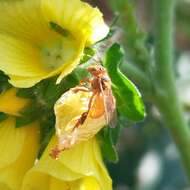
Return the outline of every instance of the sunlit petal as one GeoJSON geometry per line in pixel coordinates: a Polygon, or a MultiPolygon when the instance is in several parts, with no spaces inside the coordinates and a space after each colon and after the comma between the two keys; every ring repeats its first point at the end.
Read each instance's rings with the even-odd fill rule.
{"type": "Polygon", "coordinates": [[[47,190],[48,188],[51,190],[60,190],[58,189],[66,190],[69,188],[72,190],[89,190],[89,187],[91,187],[90,190],[98,190],[103,189],[110,190],[112,189],[111,180],[107,172],[103,173],[102,171],[106,168],[105,167],[102,162],[100,165],[98,162],[102,159],[95,159],[94,156],[95,153],[99,153],[95,156],[101,157],[100,152],[93,149],[99,149],[98,145],[95,139],[92,139],[79,144],[70,149],[65,151],[60,155],[60,159],[56,160],[52,159],[49,155],[51,149],[55,146],[57,142],[55,137],[54,137],[37,165],[28,172],[25,178],[22,190],[30,190],[34,189],[47,190]]]}
{"type": "Polygon", "coordinates": [[[106,124],[104,113],[101,116],[97,118],[92,118],[88,116],[83,124],[76,127],[75,126],[82,114],[86,112],[88,110],[88,106],[92,93],[90,92],[84,92],[80,91],[76,93],[72,89],[70,90],[64,94],[62,96],[56,103],[54,109],[55,109],[56,119],[56,129],[57,135],[59,139],[59,144],[60,148],[68,148],[81,141],[83,141],[87,140],[91,138],[99,132],[106,124]]]}
{"type": "Polygon", "coordinates": [[[38,144],[38,123],[33,123],[27,126],[25,126],[21,128],[15,128],[15,119],[13,118],[8,118],[8,119],[0,123],[0,155],[1,153],[0,162],[0,189],[5,190],[17,190],[20,188],[24,175],[27,171],[29,169],[33,166],[37,153],[39,147],[38,144]]]}
{"type": "Polygon", "coordinates": [[[89,4],[82,2],[79,0],[53,0],[55,1],[49,0],[42,0],[43,11],[45,16],[48,21],[52,21],[58,24],[64,28],[64,29],[68,29],[75,37],[82,38],[86,38],[88,44],[92,44],[100,40],[108,35],[109,29],[105,23],[104,24],[102,13],[96,8],[92,8],[89,4]]]}
{"type": "Polygon", "coordinates": [[[5,92],[1,94],[0,95],[0,112],[6,113],[6,114],[18,116],[19,114],[20,116],[19,111],[20,111],[31,101],[28,99],[20,98],[16,96],[17,90],[15,88],[11,88],[9,89],[5,92]]]}
{"type": "Polygon", "coordinates": [[[97,8],[93,8],[87,4],[80,1],[80,0],[65,1],[57,0],[53,1],[45,0],[22,0],[24,1],[6,2],[0,2],[0,70],[4,71],[10,78],[10,83],[16,87],[25,88],[30,87],[42,80],[52,76],[60,74],[60,76],[57,81],[58,83],[78,65],[83,53],[84,48],[90,43],[94,43],[107,35],[108,29],[103,20],[102,15],[97,8]]]}

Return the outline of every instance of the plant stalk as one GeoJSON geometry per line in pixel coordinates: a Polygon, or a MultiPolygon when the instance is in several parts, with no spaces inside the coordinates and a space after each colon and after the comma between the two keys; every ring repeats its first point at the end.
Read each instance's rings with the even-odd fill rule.
{"type": "Polygon", "coordinates": [[[162,91],[164,92],[164,97],[157,96],[156,101],[157,101],[157,105],[161,112],[165,121],[165,123],[170,132],[173,139],[178,149],[185,169],[190,182],[190,130],[186,120],[183,113],[182,106],[180,102],[178,97],[173,68],[173,55],[174,49],[173,42],[174,22],[175,4],[175,0],[155,0],[155,41],[156,45],[155,48],[156,70],[156,80],[155,88],[157,92],[162,91]]]}
{"type": "Polygon", "coordinates": [[[143,88],[143,91],[148,90],[146,91],[150,91],[151,87],[151,83],[149,79],[146,75],[146,74],[133,64],[131,64],[124,62],[125,63],[121,65],[121,69],[123,73],[137,83],[142,90],[143,88]]]}

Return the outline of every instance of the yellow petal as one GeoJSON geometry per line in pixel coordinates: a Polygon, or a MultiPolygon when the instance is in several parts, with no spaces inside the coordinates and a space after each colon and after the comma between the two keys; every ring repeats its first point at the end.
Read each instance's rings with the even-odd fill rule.
{"type": "MultiPolygon", "coordinates": [[[[95,179],[90,177],[85,177],[87,178],[84,178],[80,185],[80,187],[78,189],[80,190],[101,190],[101,187],[100,186],[95,179]]],[[[77,190],[77,189],[76,187],[76,190],[77,190]]]]}
{"type": "Polygon", "coordinates": [[[41,0],[22,0],[22,1],[0,2],[0,33],[3,34],[9,35],[19,40],[23,40],[33,44],[39,44],[45,41],[47,41],[47,39],[51,38],[55,35],[49,28],[49,24],[44,20],[41,9],[41,0]]]}
{"type": "Polygon", "coordinates": [[[104,165],[101,155],[100,149],[96,139],[94,138],[93,138],[89,140],[82,142],[74,146],[70,149],[63,152],[59,159],[59,161],[67,167],[72,169],[73,171],[81,173],[86,176],[90,176],[95,178],[97,184],[97,181],[102,188],[103,189],[111,189],[111,180],[104,165]],[[80,157],[77,155],[81,155],[80,157]]]}
{"type": "Polygon", "coordinates": [[[42,79],[42,77],[23,77],[19,76],[9,75],[10,78],[9,83],[16,87],[23,88],[28,88],[41,81],[42,79]]]}
{"type": "Polygon", "coordinates": [[[33,86],[41,80],[61,73],[58,82],[66,75],[70,73],[77,65],[83,53],[84,47],[86,44],[86,38],[80,38],[76,39],[71,35],[65,37],[51,27],[49,21],[46,20],[42,11],[42,2],[39,0],[29,1],[31,0],[25,0],[23,1],[5,3],[0,2],[0,70],[4,71],[10,78],[10,83],[16,87],[25,88],[33,86]]]}
{"type": "Polygon", "coordinates": [[[0,34],[0,70],[4,71],[6,74],[31,77],[42,76],[48,73],[42,66],[41,62],[40,64],[40,59],[41,59],[38,51],[28,43],[17,39],[10,36],[11,35],[4,34],[0,34]]]}
{"type": "Polygon", "coordinates": [[[9,89],[5,92],[1,94],[0,95],[0,112],[3,112],[7,114],[12,115],[18,116],[20,115],[19,112],[20,111],[28,104],[29,104],[30,100],[28,99],[20,98],[16,96],[16,94],[17,90],[14,88],[10,88],[12,89],[9,89]]]}
{"type": "Polygon", "coordinates": [[[67,92],[61,96],[61,97],[56,103],[54,109],[55,109],[56,121],[56,132],[59,140],[59,144],[60,148],[68,148],[81,141],[83,141],[87,140],[91,138],[99,132],[106,124],[106,122],[104,114],[97,118],[92,118],[88,116],[83,124],[76,127],[75,126],[82,114],[88,110],[88,106],[92,93],[90,92],[84,92],[80,91],[76,93],[73,92],[73,88],[67,92]]]}
{"type": "Polygon", "coordinates": [[[13,118],[8,118],[8,119],[0,123],[0,156],[1,154],[0,161],[0,189],[5,190],[19,190],[20,187],[25,173],[33,166],[36,156],[38,149],[38,125],[37,123],[33,123],[27,126],[25,126],[21,128],[15,128],[15,119],[13,118]]]}
{"type": "MultiPolygon", "coordinates": [[[[22,61],[19,63],[20,58],[22,60],[22,55],[22,54],[11,62],[8,63],[10,63],[10,67],[8,67],[8,64],[2,63],[3,65],[3,69],[2,70],[9,75],[10,79],[9,81],[13,86],[21,88],[28,88],[34,85],[43,79],[51,77],[60,73],[61,73],[59,77],[58,78],[57,83],[60,83],[63,77],[64,77],[72,72],[78,64],[82,55],[82,53],[84,48],[84,44],[82,41],[80,44],[76,44],[73,42],[66,42],[66,39],[62,45],[63,49],[62,50],[62,55],[63,63],[61,62],[56,66],[55,64],[55,67],[51,64],[55,62],[51,59],[50,58],[50,63],[46,65],[48,61],[44,61],[47,59],[42,58],[38,59],[42,62],[37,61],[36,59],[36,64],[38,62],[38,65],[45,67],[38,70],[39,71],[36,70],[38,66],[36,67],[30,59],[28,59],[28,67],[23,67],[22,61]],[[71,44],[75,45],[71,49],[71,44]],[[33,73],[32,68],[34,68],[34,72],[33,73]],[[16,74],[16,71],[18,75],[14,75],[16,74]],[[12,67],[12,72],[10,72],[11,70],[12,67]],[[24,70],[21,69],[23,68],[24,70]],[[34,75],[32,76],[29,75],[34,75]]],[[[1,66],[1,59],[0,61],[0,68],[1,66]]],[[[10,59],[11,57],[12,53],[9,57],[10,59]]],[[[0,56],[1,58],[1,53],[0,56]]]]}
{"type": "Polygon", "coordinates": [[[69,0],[57,0],[53,1],[47,0],[22,0],[24,1],[8,2],[0,2],[0,69],[10,76],[10,83],[16,87],[25,88],[30,87],[42,80],[61,73],[60,77],[58,78],[57,83],[61,81],[63,77],[70,73],[77,65],[83,53],[84,47],[101,39],[107,35],[108,29],[103,20],[102,15],[97,8],[93,8],[87,4],[77,0],[67,1],[69,0]],[[60,35],[60,32],[50,26],[51,22],[62,28],[61,30],[65,30],[69,32],[69,36],[60,35]]]}
{"type": "Polygon", "coordinates": [[[79,0],[53,0],[55,1],[49,0],[42,0],[42,8],[47,21],[52,22],[52,21],[56,23],[65,29],[68,30],[74,35],[76,39],[79,38],[85,38],[87,41],[87,45],[92,44],[102,39],[108,34],[109,30],[109,29],[105,23],[104,24],[102,13],[96,8],[91,7],[90,5],[79,0]]]}
{"type": "Polygon", "coordinates": [[[101,172],[106,168],[103,164],[99,164],[94,157],[95,152],[98,153],[96,156],[101,157],[101,155],[99,151],[94,150],[94,148],[99,149],[99,147],[95,139],[92,139],[79,144],[75,146],[69,150],[65,151],[60,155],[60,159],[56,160],[52,159],[49,154],[56,144],[57,142],[55,137],[54,137],[39,161],[36,166],[29,171],[26,175],[24,181],[22,190],[30,190],[34,189],[45,190],[49,189],[50,190],[66,190],[70,188],[72,190],[104,190],[102,189],[110,190],[112,189],[111,180],[109,177],[108,173],[101,172]]]}

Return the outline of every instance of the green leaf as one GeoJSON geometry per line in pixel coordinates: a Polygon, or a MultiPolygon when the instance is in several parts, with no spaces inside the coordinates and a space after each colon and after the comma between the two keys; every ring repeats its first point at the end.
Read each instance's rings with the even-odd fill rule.
{"type": "Polygon", "coordinates": [[[23,127],[33,122],[35,120],[33,118],[29,117],[17,117],[16,119],[16,123],[15,127],[18,128],[23,127]]]}
{"type": "Polygon", "coordinates": [[[55,115],[52,113],[46,113],[41,120],[40,125],[40,148],[38,154],[38,158],[40,158],[45,149],[49,143],[49,142],[51,139],[51,138],[55,133],[55,115]]]}
{"type": "Polygon", "coordinates": [[[102,153],[105,159],[109,161],[114,163],[118,162],[119,158],[118,160],[118,154],[115,147],[112,136],[111,128],[109,127],[104,128],[101,132],[100,135],[101,148],[102,152],[102,153]]]}
{"type": "Polygon", "coordinates": [[[31,104],[22,110],[20,112],[21,116],[20,117],[16,117],[16,124],[15,126],[16,128],[23,127],[26,125],[27,125],[35,121],[41,117],[43,113],[43,107],[42,107],[39,105],[38,105],[33,101],[31,104]]]}
{"type": "Polygon", "coordinates": [[[73,74],[76,76],[76,77],[79,83],[82,79],[89,77],[90,75],[86,68],[78,67],[74,70],[73,74]]]}
{"type": "Polygon", "coordinates": [[[53,107],[55,103],[62,94],[71,88],[78,84],[78,80],[74,74],[70,74],[62,80],[60,84],[57,85],[56,82],[57,78],[55,77],[47,81],[47,80],[42,83],[41,86],[38,86],[37,89],[36,93],[38,94],[37,99],[44,104],[45,104],[46,108],[51,109],[53,109],[53,107]]]}
{"type": "Polygon", "coordinates": [[[18,89],[17,94],[15,94],[19,97],[24,98],[34,98],[35,96],[33,92],[33,88],[26,88],[22,89],[18,89]]]}
{"type": "Polygon", "coordinates": [[[122,126],[119,120],[119,117],[118,120],[116,127],[113,128],[109,127],[110,129],[109,128],[110,132],[111,138],[114,145],[116,145],[119,138],[121,132],[122,126]]]}
{"type": "Polygon", "coordinates": [[[11,87],[11,86],[8,82],[9,77],[5,75],[1,70],[0,73],[0,85],[1,83],[0,88],[0,93],[4,92],[5,91],[11,87]]]}
{"type": "Polygon", "coordinates": [[[93,48],[87,47],[84,49],[84,53],[83,51],[84,54],[81,60],[80,61],[81,65],[83,63],[85,63],[91,59],[95,54],[95,50],[93,48]]]}
{"type": "Polygon", "coordinates": [[[113,92],[116,98],[117,103],[117,107],[120,114],[125,116],[126,117],[130,120],[134,121],[138,121],[142,120],[145,116],[145,108],[140,94],[138,90],[134,84],[120,71],[119,66],[123,59],[124,55],[124,54],[119,44],[115,43],[110,48],[107,52],[106,55],[104,62],[104,66],[108,69],[107,70],[112,82],[112,86],[113,92]]]}
{"type": "Polygon", "coordinates": [[[1,122],[8,118],[8,115],[2,112],[0,112],[0,122],[1,122]]]}

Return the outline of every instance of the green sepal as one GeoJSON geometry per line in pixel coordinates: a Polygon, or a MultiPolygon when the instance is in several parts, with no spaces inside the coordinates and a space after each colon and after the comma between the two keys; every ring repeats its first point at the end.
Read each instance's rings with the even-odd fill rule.
{"type": "Polygon", "coordinates": [[[40,146],[38,154],[38,158],[40,158],[43,153],[45,149],[49,143],[52,137],[55,133],[55,114],[54,116],[53,112],[48,113],[44,114],[44,118],[41,118],[40,127],[40,146]]]}
{"type": "Polygon", "coordinates": [[[18,128],[23,127],[33,122],[35,120],[33,118],[29,117],[17,117],[16,119],[16,123],[15,127],[18,128]]]}
{"type": "Polygon", "coordinates": [[[84,50],[83,54],[84,54],[81,60],[80,61],[81,64],[88,62],[95,54],[96,53],[94,49],[90,47],[86,47],[84,50]]]}
{"type": "Polygon", "coordinates": [[[15,126],[16,128],[23,127],[26,125],[27,125],[37,120],[43,113],[43,108],[39,106],[34,102],[31,103],[31,104],[22,110],[20,112],[21,116],[16,117],[16,124],[15,126]]]}
{"type": "Polygon", "coordinates": [[[54,77],[48,80],[44,80],[43,82],[38,84],[35,89],[35,91],[34,93],[36,94],[37,102],[46,108],[46,109],[53,110],[54,105],[57,100],[59,99],[62,94],[71,88],[78,84],[78,80],[74,74],[70,74],[62,80],[60,84],[56,84],[57,77],[54,77]]]}
{"type": "Polygon", "coordinates": [[[117,101],[117,108],[120,114],[128,118],[128,119],[136,122],[142,120],[145,116],[145,108],[142,100],[141,95],[135,85],[120,71],[119,66],[123,60],[124,54],[119,44],[115,43],[109,49],[106,54],[104,62],[104,66],[105,66],[111,79],[112,83],[112,89],[117,101]]]}
{"type": "Polygon", "coordinates": [[[0,88],[0,93],[4,92],[5,91],[11,87],[11,86],[8,82],[9,77],[6,75],[1,71],[0,72],[0,85],[1,83],[0,88]]]}
{"type": "Polygon", "coordinates": [[[34,98],[35,97],[33,89],[33,87],[31,88],[26,88],[22,89],[22,88],[17,90],[17,94],[16,95],[21,98],[34,98]]]}
{"type": "MultiPolygon", "coordinates": [[[[105,160],[106,160],[113,163],[117,163],[119,159],[118,154],[116,149],[115,144],[116,139],[113,138],[113,132],[111,128],[107,126],[99,133],[99,135],[98,136],[100,140],[100,142],[102,154],[104,156],[105,160]]],[[[117,128],[114,128],[114,130],[119,128],[115,127],[117,128]]]]}
{"type": "Polygon", "coordinates": [[[6,113],[0,112],[0,122],[1,122],[7,119],[8,117],[8,115],[6,113]]]}

